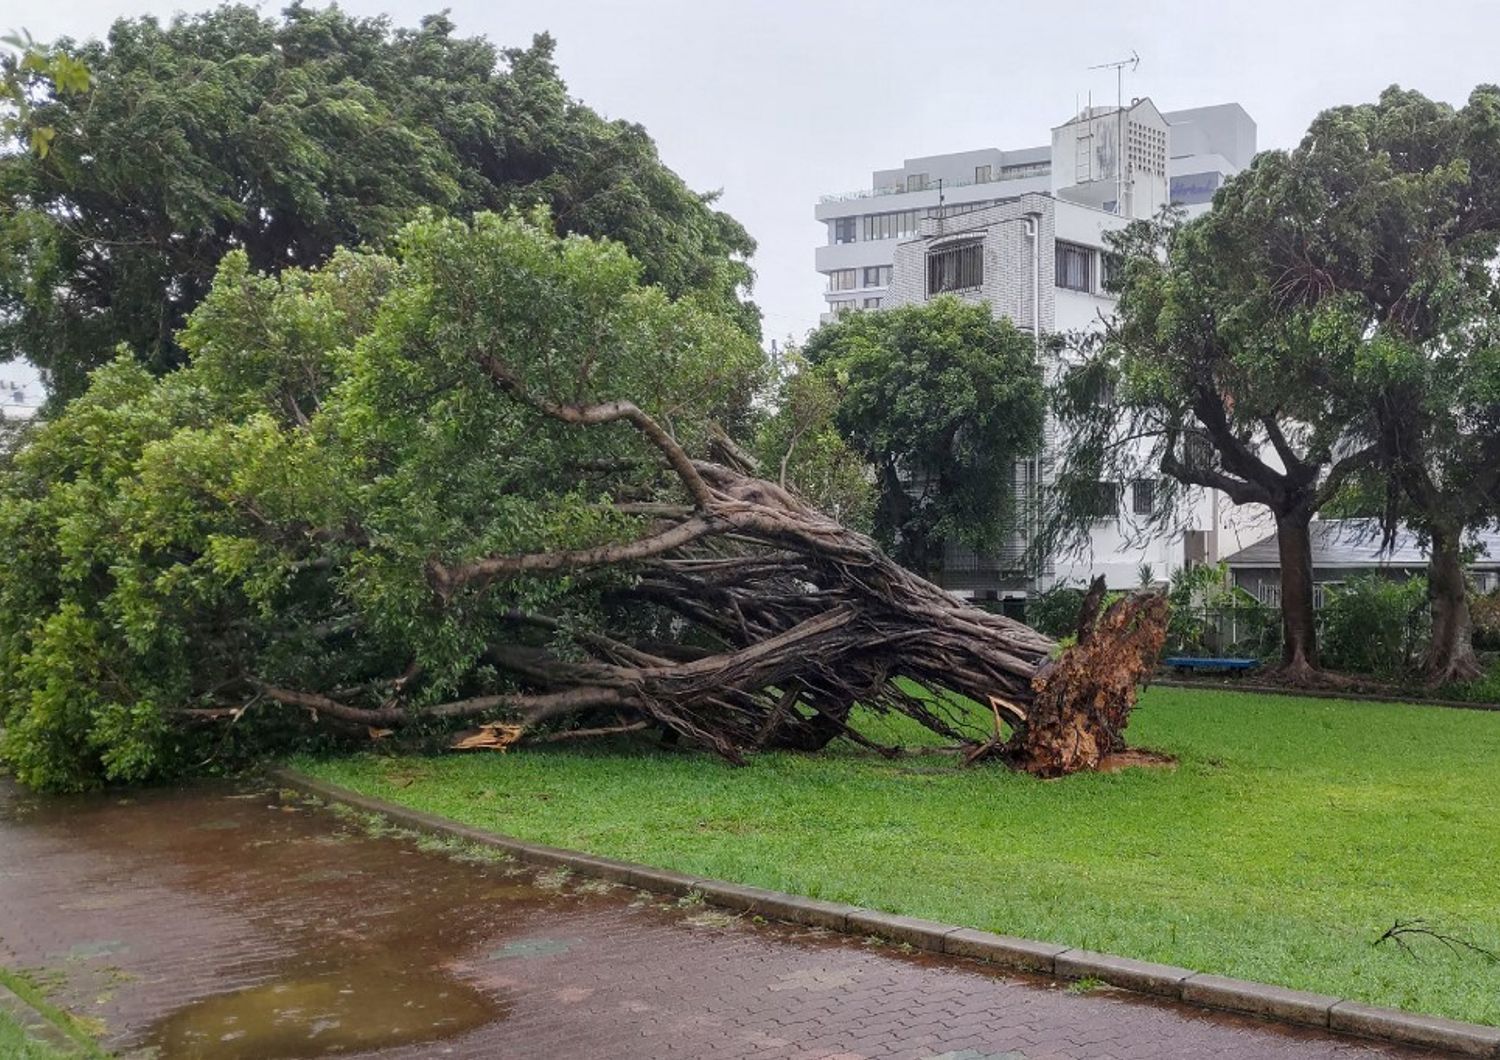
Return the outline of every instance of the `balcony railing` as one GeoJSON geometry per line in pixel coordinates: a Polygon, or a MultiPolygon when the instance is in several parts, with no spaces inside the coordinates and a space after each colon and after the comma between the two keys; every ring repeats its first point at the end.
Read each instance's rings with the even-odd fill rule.
{"type": "MultiPolygon", "coordinates": [[[[946,180],[942,181],[944,189],[969,186],[977,184],[998,183],[1027,178],[1050,175],[1050,162],[1021,164],[1003,167],[988,180],[981,181],[972,179],[946,180]]],[[[938,182],[934,181],[920,188],[909,188],[904,185],[865,189],[822,195],[818,201],[820,205],[824,204],[912,192],[936,190],[938,182]]]]}

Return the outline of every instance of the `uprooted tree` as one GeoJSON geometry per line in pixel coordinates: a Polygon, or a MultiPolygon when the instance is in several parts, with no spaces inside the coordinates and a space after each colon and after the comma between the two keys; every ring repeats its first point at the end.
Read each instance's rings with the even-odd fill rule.
{"type": "Polygon", "coordinates": [[[233,254],[180,338],[189,365],[157,380],[127,357],[95,373],[87,392],[23,441],[0,476],[0,750],[23,781],[57,788],[159,776],[322,730],[363,741],[488,723],[495,742],[647,726],[739,762],[760,747],[816,749],[841,736],[867,745],[854,706],[906,714],[969,752],[1049,776],[1092,767],[1119,746],[1137,683],[1160,649],[1166,606],[1157,596],[1128,599],[1088,616],[1070,649],[1016,622],[969,607],[889,560],[874,543],[757,473],[742,447],[763,362],[757,346],[720,310],[640,284],[639,267],[619,245],[554,236],[547,220],[480,215],[473,224],[432,220],[410,225],[392,256],[342,251],[321,269],[262,276],[233,254]]]}

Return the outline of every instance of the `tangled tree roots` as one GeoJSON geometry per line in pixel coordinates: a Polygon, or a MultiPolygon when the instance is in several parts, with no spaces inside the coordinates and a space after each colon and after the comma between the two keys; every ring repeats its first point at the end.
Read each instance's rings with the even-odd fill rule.
{"type": "Polygon", "coordinates": [[[484,362],[496,385],[555,419],[580,426],[627,421],[656,448],[691,500],[687,505],[620,502],[621,509],[652,518],[652,529],[640,539],[583,550],[488,558],[461,566],[429,565],[429,580],[442,600],[518,575],[579,577],[608,567],[630,572],[612,596],[622,615],[652,610],[671,616],[676,633],[668,643],[592,632],[571,634],[590,658],[561,658],[547,647],[559,623],[545,615],[513,613],[515,635],[492,649],[489,659],[533,692],[464,700],[409,714],[397,703],[366,709],[304,692],[263,687],[269,697],[374,726],[396,726],[428,716],[489,716],[520,728],[489,727],[492,736],[472,735],[470,746],[504,746],[532,735],[556,739],[559,719],[574,716],[588,732],[636,728],[644,721],[737,762],[762,747],[816,749],[841,736],[892,754],[860,733],[850,719],[853,706],[903,713],[931,730],[970,747],[970,758],[995,757],[1038,775],[1058,775],[1096,767],[1104,755],[1119,747],[1138,684],[1153,665],[1164,636],[1167,604],[1157,595],[1121,599],[1096,620],[1098,593],[1077,645],[1058,653],[1058,643],[1019,622],[972,607],[889,560],[872,540],[831,520],[786,489],[753,475],[753,466],[724,438],[713,462],[694,459],[654,420],[628,401],[564,407],[528,394],[498,362],[484,362]],[[994,735],[975,730],[971,714],[960,709],[959,695],[994,710],[994,735]]]}

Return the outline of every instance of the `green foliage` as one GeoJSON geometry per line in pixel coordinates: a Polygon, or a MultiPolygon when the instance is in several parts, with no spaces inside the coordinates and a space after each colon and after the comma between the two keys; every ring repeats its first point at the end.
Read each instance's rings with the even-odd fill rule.
{"type": "Polygon", "coordinates": [[[1401,676],[1410,669],[1425,642],[1429,626],[1427,579],[1416,576],[1402,582],[1370,573],[1349,579],[1343,586],[1328,587],[1328,599],[1320,615],[1323,625],[1323,652],[1329,665],[1340,670],[1389,678],[1401,676]]]}
{"type": "Polygon", "coordinates": [[[543,34],[528,48],[500,51],[481,38],[459,38],[446,15],[429,16],[415,29],[393,29],[386,20],[293,4],[277,19],[245,6],[226,6],[161,25],[152,17],[117,21],[105,41],[63,42],[47,55],[73,55],[91,74],[93,92],[79,94],[77,76],[27,81],[35,97],[31,110],[5,134],[16,142],[50,128],[49,153],[0,152],[0,346],[40,366],[53,393],[68,398],[83,390],[86,371],[110,359],[122,341],[155,370],[175,366],[185,355],[174,334],[209,289],[221,256],[241,247],[255,271],[316,267],[339,246],[388,246],[402,224],[423,206],[466,217],[476,211],[549,206],[559,231],[617,238],[640,260],[646,278],[676,297],[694,292],[756,332],[759,312],[744,297],[752,279],[747,260],[755,246],[743,228],[664,166],[640,125],[606,119],[569,97],[553,62],[554,43],[543,34]]]}
{"type": "Polygon", "coordinates": [[[1165,653],[1176,654],[1268,658],[1279,650],[1279,611],[1263,606],[1250,592],[1233,584],[1227,566],[1222,563],[1181,568],[1173,573],[1167,593],[1170,607],[1165,653]]]}
{"type": "MultiPolygon", "coordinates": [[[[1434,1014],[1500,1024],[1500,966],[1433,948],[1417,960],[1369,943],[1397,917],[1416,916],[1500,952],[1500,880],[1493,855],[1500,845],[1499,713],[1152,687],[1131,716],[1130,742],[1177,756],[1176,768],[1076,775],[1046,784],[999,769],[965,769],[950,755],[889,760],[854,748],[820,755],[769,754],[751,770],[728,773],[709,760],[631,745],[512,750],[507,756],[426,758],[414,783],[411,762],[366,756],[299,765],[365,793],[531,840],[753,885],[1434,1014]]],[[[886,742],[910,742],[914,724],[892,716],[909,731],[878,734],[886,742]]]]}
{"type": "Polygon", "coordinates": [[[829,372],[816,370],[799,357],[793,360],[777,388],[774,414],[765,418],[760,428],[757,447],[764,475],[794,488],[818,508],[852,529],[871,532],[876,493],[862,461],[839,433],[837,422],[839,394],[829,372]]]}
{"type": "Polygon", "coordinates": [[[190,363],[159,380],[126,355],[95,373],[86,392],[36,429],[0,474],[0,754],[26,784],[69,789],[170,775],[294,737],[297,718],[257,697],[258,683],[361,690],[366,702],[379,703],[408,666],[422,675],[407,691],[417,705],[509,688],[482,660],[487,646],[505,638],[503,616],[509,608],[547,609],[574,627],[596,622],[610,578],[523,578],[440,602],[424,575],[428,562],[460,563],[491,554],[589,546],[640,533],[639,522],[601,499],[621,491],[680,500],[637,434],[619,425],[569,430],[496,387],[476,357],[490,354],[548,401],[630,398],[671,424],[684,444],[704,446],[711,423],[735,422],[759,383],[762,354],[734,320],[691,297],[677,300],[639,280],[644,269],[619,244],[553,236],[550,218],[539,212],[528,219],[480,214],[471,225],[438,218],[408,225],[391,255],[340,251],[323,268],[255,274],[244,251],[231,253],[180,338],[190,363]],[[185,711],[247,707],[226,743],[185,711]]]}
{"type": "Polygon", "coordinates": [[[1060,583],[1043,592],[1031,595],[1026,599],[1025,622],[1036,630],[1054,638],[1070,637],[1077,634],[1085,588],[1060,583]]]}
{"type": "Polygon", "coordinates": [[[1015,461],[1040,449],[1046,400],[1032,338],[1006,320],[994,320],[987,305],[969,305],[947,295],[924,304],[871,313],[852,313],[819,329],[808,341],[805,356],[838,394],[836,425],[849,447],[873,468],[877,495],[873,525],[878,539],[905,566],[924,573],[940,568],[945,541],[954,540],[982,552],[997,551],[1015,527],[1015,461]]]}
{"type": "Polygon", "coordinates": [[[58,130],[51,125],[33,120],[31,93],[37,89],[45,90],[58,98],[85,94],[90,88],[89,71],[84,64],[63,50],[40,46],[25,30],[0,37],[0,45],[9,50],[0,63],[0,139],[24,138],[28,148],[40,159],[46,159],[58,130]]]}
{"type": "Polygon", "coordinates": [[[1500,704],[1500,657],[1490,657],[1485,673],[1480,677],[1472,681],[1450,683],[1438,689],[1436,694],[1441,698],[1487,704],[1500,704]]]}
{"type": "Polygon", "coordinates": [[[1474,637],[1476,647],[1485,650],[1500,651],[1500,589],[1472,599],[1470,603],[1474,637]]]}

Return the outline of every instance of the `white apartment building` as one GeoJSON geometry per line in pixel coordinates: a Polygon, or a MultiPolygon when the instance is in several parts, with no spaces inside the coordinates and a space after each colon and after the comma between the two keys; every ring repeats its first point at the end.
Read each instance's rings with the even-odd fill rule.
{"type": "MultiPolygon", "coordinates": [[[[990,305],[993,312],[1039,337],[1050,334],[1088,329],[1113,312],[1113,298],[1105,289],[1105,233],[1176,203],[1192,215],[1206,211],[1223,180],[1248,165],[1255,152],[1256,125],[1237,103],[1162,114],[1148,98],[1123,107],[1091,107],[1053,130],[1051,145],[1014,151],[985,150],[907,160],[901,169],[875,171],[871,191],[824,197],[815,215],[827,224],[829,243],[816,249],[817,270],[827,277],[825,321],[842,312],[916,303],[943,293],[990,305]]],[[[1213,562],[1259,535],[1232,506],[1206,491],[1191,498],[1184,531],[1131,547],[1121,527],[1149,512],[1157,497],[1153,479],[1101,485],[1103,500],[1089,555],[1053,558],[1039,569],[1022,564],[1031,529],[1023,524],[1001,556],[980,556],[950,544],[942,575],[947,588],[978,598],[1011,598],[1103,574],[1111,588],[1135,587],[1145,564],[1160,581],[1188,562],[1213,562]]],[[[1047,453],[1017,465],[1015,486],[1025,519],[1034,518],[1053,463],[1047,453]]]]}

